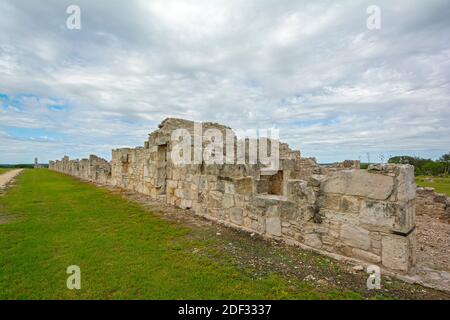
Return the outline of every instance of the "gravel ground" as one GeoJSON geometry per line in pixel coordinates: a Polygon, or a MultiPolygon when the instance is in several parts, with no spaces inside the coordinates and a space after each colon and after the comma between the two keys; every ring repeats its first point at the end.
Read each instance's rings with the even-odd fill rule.
{"type": "Polygon", "coordinates": [[[450,271],[450,225],[447,221],[440,220],[434,217],[420,215],[416,216],[417,234],[417,258],[418,264],[432,269],[450,271]]]}

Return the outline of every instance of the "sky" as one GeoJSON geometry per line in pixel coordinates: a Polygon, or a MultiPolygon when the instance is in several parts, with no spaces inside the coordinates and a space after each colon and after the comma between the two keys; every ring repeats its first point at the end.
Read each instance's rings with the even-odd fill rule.
{"type": "Polygon", "coordinates": [[[164,118],[171,117],[218,122],[239,130],[277,128],[281,139],[307,157],[315,157],[322,163],[352,159],[377,162],[402,154],[436,158],[450,150],[450,0],[351,1],[219,0],[196,1],[146,0],[126,1],[0,0],[0,163],[31,163],[37,156],[42,163],[68,155],[72,158],[82,158],[94,153],[110,160],[112,148],[142,146],[148,135],[164,118]],[[80,6],[81,29],[69,29],[66,24],[68,6],[73,4],[80,6]],[[380,9],[380,29],[367,28],[367,20],[372,14],[366,10],[372,4],[380,9]]]}

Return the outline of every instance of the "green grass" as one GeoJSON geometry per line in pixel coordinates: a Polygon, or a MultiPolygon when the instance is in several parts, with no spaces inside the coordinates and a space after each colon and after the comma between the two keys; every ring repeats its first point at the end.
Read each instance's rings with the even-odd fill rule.
{"type": "Polygon", "coordinates": [[[443,177],[423,176],[419,176],[417,177],[416,178],[416,183],[418,186],[425,187],[434,187],[436,192],[445,194],[450,197],[450,177],[443,177]],[[430,179],[432,180],[432,182],[426,181],[430,179]]]}
{"type": "Polygon", "coordinates": [[[162,219],[146,211],[138,204],[128,201],[117,195],[64,175],[46,170],[26,170],[17,179],[17,185],[0,198],[0,217],[8,222],[0,225],[0,299],[358,299],[362,297],[358,293],[333,289],[328,291],[316,288],[307,283],[296,280],[290,282],[280,275],[270,274],[256,280],[250,274],[238,269],[231,263],[230,258],[195,254],[197,249],[207,251],[212,240],[194,240],[189,235],[192,230],[179,224],[162,219]],[[78,265],[81,269],[81,290],[70,290],[66,288],[66,268],[70,265],[78,265]]]}

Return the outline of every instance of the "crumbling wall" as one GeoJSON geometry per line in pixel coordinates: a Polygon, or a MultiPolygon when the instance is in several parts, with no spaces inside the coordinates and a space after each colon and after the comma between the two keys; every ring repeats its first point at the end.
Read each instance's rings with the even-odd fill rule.
{"type": "Polygon", "coordinates": [[[150,156],[150,150],[146,149],[142,147],[134,148],[135,149],[130,148],[114,149],[112,152],[112,161],[111,178],[112,184],[122,188],[142,193],[148,195],[152,195],[152,188],[153,186],[151,176],[152,172],[149,171],[148,163],[151,161],[150,156]]]}
{"type": "Polygon", "coordinates": [[[89,159],[82,159],[70,160],[68,156],[64,156],[62,160],[50,161],[49,164],[49,169],[60,172],[69,174],[80,178],[86,180],[102,184],[111,184],[110,180],[111,178],[111,165],[108,161],[104,159],[94,155],[90,155],[89,159]]]}
{"type": "MultiPolygon", "coordinates": [[[[50,162],[50,169],[68,173],[87,180],[98,181],[145,194],[178,207],[191,210],[195,214],[269,237],[301,243],[315,249],[355,258],[401,272],[412,272],[415,262],[415,187],[413,167],[409,165],[371,165],[368,170],[359,170],[359,161],[347,161],[327,167],[320,167],[314,158],[302,158],[300,152],[291,150],[287,144],[279,143],[279,164],[277,168],[269,168],[259,160],[255,162],[209,163],[204,160],[187,164],[177,164],[174,160],[176,142],[172,138],[173,131],[182,128],[192,136],[191,159],[195,160],[194,155],[196,148],[203,152],[210,141],[205,138],[199,146],[192,143],[209,129],[216,129],[224,135],[231,133],[228,127],[214,123],[203,123],[201,132],[194,129],[194,123],[186,120],[168,118],[161,123],[158,130],[152,132],[143,147],[114,149],[110,166],[105,160],[93,156],[84,160],[70,160],[65,156],[62,161],[50,162]]],[[[245,159],[249,160],[250,139],[239,140],[233,135],[231,139],[235,143],[233,148],[223,148],[223,156],[237,157],[239,150],[238,145],[245,146],[245,159]]],[[[269,145],[275,141],[268,139],[269,145]]]]}
{"type": "MultiPolygon", "coordinates": [[[[339,171],[325,178],[320,185],[321,190],[319,201],[320,215],[324,225],[329,227],[329,231],[322,235],[322,244],[327,251],[336,250],[344,255],[356,257],[375,263],[379,263],[391,269],[406,271],[415,263],[415,187],[413,167],[408,165],[370,165],[368,170],[351,169],[339,171]]],[[[320,238],[320,231],[316,237],[320,238]]]]}
{"type": "Polygon", "coordinates": [[[419,215],[427,215],[439,218],[450,219],[450,198],[443,194],[436,193],[434,188],[424,188],[421,187],[417,188],[416,209],[416,213],[419,215]]]}

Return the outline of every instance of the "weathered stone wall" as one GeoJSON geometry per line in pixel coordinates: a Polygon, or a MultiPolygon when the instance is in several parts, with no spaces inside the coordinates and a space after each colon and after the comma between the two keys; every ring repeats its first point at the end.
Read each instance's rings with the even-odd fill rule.
{"type": "Polygon", "coordinates": [[[321,238],[325,240],[326,251],[336,249],[345,255],[358,257],[364,260],[379,263],[391,269],[407,271],[415,262],[414,252],[415,244],[415,213],[414,209],[415,187],[413,167],[408,165],[392,165],[372,165],[366,170],[353,169],[340,171],[333,174],[321,183],[321,198],[320,211],[323,218],[323,224],[329,226],[329,231],[321,238]]]}
{"type": "MultiPolygon", "coordinates": [[[[84,179],[106,183],[145,194],[181,208],[189,209],[199,215],[266,236],[303,244],[315,249],[359,259],[371,263],[378,264],[395,271],[408,272],[413,269],[415,262],[415,187],[413,167],[408,165],[371,165],[368,170],[360,170],[358,161],[348,161],[324,168],[318,165],[314,158],[302,158],[299,151],[293,151],[285,144],[280,144],[279,170],[270,170],[259,161],[248,163],[208,164],[204,161],[186,165],[176,165],[171,157],[175,146],[171,136],[173,130],[183,128],[191,134],[193,142],[201,132],[194,131],[194,122],[178,119],[166,119],[141,147],[116,149],[112,151],[111,165],[102,159],[91,157],[85,160],[70,160],[66,156],[62,161],[50,162],[50,169],[68,173],[84,179]]],[[[230,128],[215,123],[203,123],[202,133],[211,127],[225,134],[230,128]]],[[[234,148],[222,150],[224,157],[238,154],[238,140],[233,136],[234,148]]],[[[246,146],[245,155],[248,160],[250,140],[246,139],[240,144],[246,146]]],[[[200,147],[202,152],[209,141],[205,139],[200,147]]]]}
{"type": "Polygon", "coordinates": [[[87,180],[102,184],[110,184],[111,174],[111,167],[110,163],[106,160],[102,158],[98,157],[94,155],[90,155],[89,159],[74,160],[70,160],[68,156],[64,156],[62,160],[50,161],[48,169],[65,173],[87,180]]]}
{"type": "Polygon", "coordinates": [[[419,215],[427,215],[440,218],[450,219],[450,198],[443,194],[436,193],[434,188],[424,188],[421,187],[417,188],[416,209],[416,213],[419,215]]]}

